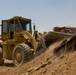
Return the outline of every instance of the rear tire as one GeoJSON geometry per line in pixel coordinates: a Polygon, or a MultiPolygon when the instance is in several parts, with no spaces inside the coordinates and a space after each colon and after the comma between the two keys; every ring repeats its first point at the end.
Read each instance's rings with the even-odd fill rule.
{"type": "Polygon", "coordinates": [[[14,65],[17,66],[19,66],[23,64],[24,63],[25,63],[30,60],[31,56],[33,56],[33,54],[29,46],[23,43],[21,44],[16,45],[13,51],[12,57],[14,65]]]}
{"type": "Polygon", "coordinates": [[[4,60],[2,58],[2,48],[0,48],[0,66],[2,66],[4,62],[4,60]]]}

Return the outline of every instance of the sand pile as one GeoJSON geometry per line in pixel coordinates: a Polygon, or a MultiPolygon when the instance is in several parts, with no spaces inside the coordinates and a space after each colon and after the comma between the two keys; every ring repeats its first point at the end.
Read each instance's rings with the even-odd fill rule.
{"type": "MultiPolygon", "coordinates": [[[[76,75],[76,51],[75,50],[73,51],[67,52],[66,54],[65,50],[62,50],[62,52],[60,56],[59,56],[55,54],[54,53],[54,49],[59,46],[59,44],[62,42],[58,42],[56,43],[55,43],[48,48],[49,49],[44,52],[44,53],[37,57],[33,60],[29,62],[27,62],[27,63],[22,65],[22,66],[17,67],[9,66],[5,65],[0,67],[0,75],[76,75]]],[[[11,63],[10,64],[11,66],[11,63]]]]}

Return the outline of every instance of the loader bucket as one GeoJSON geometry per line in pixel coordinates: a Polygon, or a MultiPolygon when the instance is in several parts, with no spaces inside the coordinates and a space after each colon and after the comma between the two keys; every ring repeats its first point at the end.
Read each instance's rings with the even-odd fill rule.
{"type": "Polygon", "coordinates": [[[71,37],[67,38],[65,42],[64,41],[64,40],[61,42],[59,46],[54,49],[54,53],[58,55],[59,57],[60,54],[68,52],[73,51],[75,50],[76,52],[76,34],[72,35],[71,37]]]}
{"type": "Polygon", "coordinates": [[[54,43],[55,43],[62,40],[69,38],[71,35],[72,37],[72,34],[68,34],[59,32],[51,32],[51,31],[43,35],[38,43],[38,45],[36,51],[37,55],[39,55],[47,50],[48,47],[54,43]]]}

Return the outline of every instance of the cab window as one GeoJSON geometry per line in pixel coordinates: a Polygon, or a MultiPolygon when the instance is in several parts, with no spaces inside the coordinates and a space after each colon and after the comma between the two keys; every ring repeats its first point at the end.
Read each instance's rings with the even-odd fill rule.
{"type": "Polygon", "coordinates": [[[2,29],[3,33],[7,33],[8,31],[8,21],[4,21],[3,23],[2,21],[3,29],[2,27],[3,31],[2,29]]]}
{"type": "Polygon", "coordinates": [[[31,25],[30,21],[28,21],[20,19],[20,22],[23,30],[30,31],[31,31],[31,25]]]}

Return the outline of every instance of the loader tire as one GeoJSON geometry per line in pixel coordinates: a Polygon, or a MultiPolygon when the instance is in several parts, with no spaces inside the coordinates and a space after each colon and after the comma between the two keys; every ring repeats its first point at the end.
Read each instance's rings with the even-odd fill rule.
{"type": "Polygon", "coordinates": [[[33,55],[29,46],[23,43],[21,44],[16,45],[13,51],[12,57],[14,65],[14,66],[18,66],[22,65],[22,64],[27,62],[28,60],[29,62],[29,57],[31,57],[33,55]]]}
{"type": "Polygon", "coordinates": [[[0,48],[0,66],[2,66],[4,62],[4,60],[2,58],[2,48],[0,48]]]}

